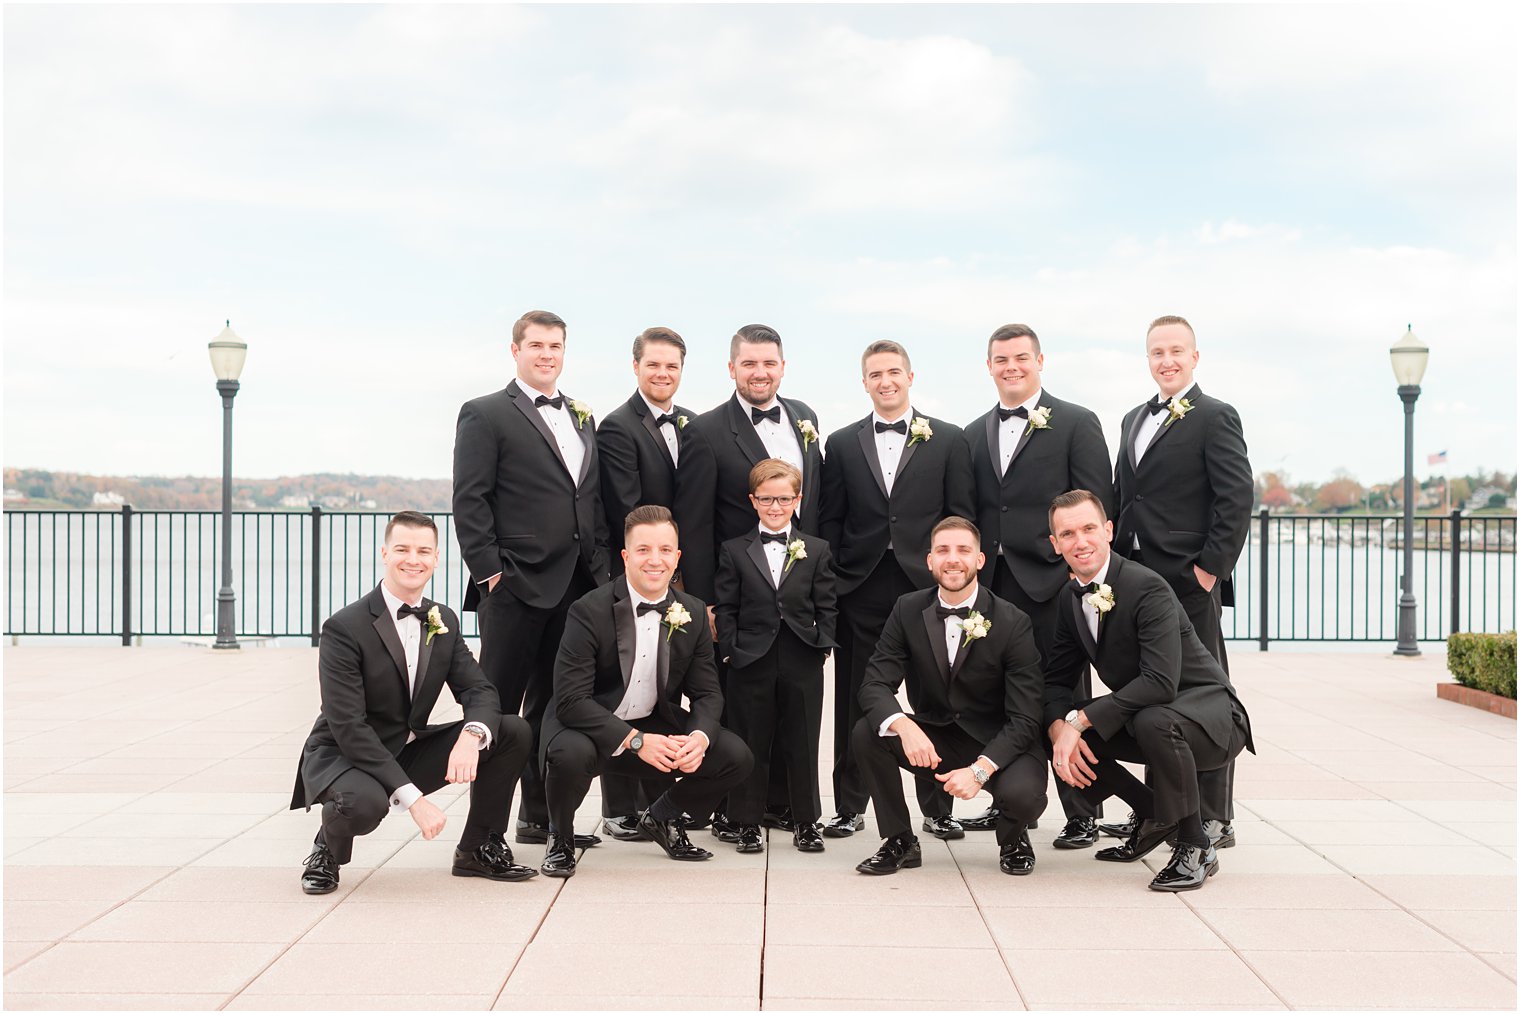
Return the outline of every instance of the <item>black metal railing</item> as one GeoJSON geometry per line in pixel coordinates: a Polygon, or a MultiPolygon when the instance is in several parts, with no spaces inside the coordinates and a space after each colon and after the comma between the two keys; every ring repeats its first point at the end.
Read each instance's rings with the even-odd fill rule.
{"type": "MultiPolygon", "coordinates": [[[[139,511],[127,506],[118,511],[20,510],[5,512],[6,636],[110,636],[127,645],[144,636],[213,637],[214,633],[221,515],[214,511],[139,511]]],[[[1223,617],[1228,639],[1257,641],[1263,651],[1273,642],[1393,642],[1396,638],[1402,539],[1401,517],[1394,515],[1274,515],[1262,510],[1254,519],[1234,575],[1236,606],[1223,617]]],[[[238,637],[318,638],[322,622],[336,607],[360,597],[378,582],[386,512],[331,512],[315,506],[308,511],[235,511],[232,539],[238,637]]],[[[1414,578],[1420,641],[1439,641],[1455,630],[1500,631],[1516,628],[1515,516],[1453,513],[1416,517],[1414,578]]],[[[427,594],[458,607],[467,579],[447,512],[433,515],[440,528],[440,563],[427,594]]],[[[473,613],[461,615],[466,636],[478,633],[473,613]]]]}

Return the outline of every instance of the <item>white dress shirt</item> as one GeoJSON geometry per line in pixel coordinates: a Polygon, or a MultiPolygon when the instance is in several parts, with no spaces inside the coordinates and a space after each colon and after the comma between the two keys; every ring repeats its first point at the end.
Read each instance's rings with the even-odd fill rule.
{"type": "Polygon", "coordinates": [[[658,697],[657,659],[661,622],[664,614],[659,611],[638,612],[637,606],[642,603],[658,604],[661,600],[653,600],[643,597],[628,583],[629,599],[626,607],[634,612],[635,642],[634,658],[625,694],[613,713],[617,718],[628,721],[649,716],[655,709],[658,697]]]}
{"type": "MultiPolygon", "coordinates": [[[[762,541],[761,545],[770,569],[770,576],[774,587],[779,587],[785,561],[786,548],[790,541],[790,524],[779,532],[785,537],[783,542],[767,541],[762,541]]],[[[775,534],[761,522],[759,528],[760,534],[775,534]]]]}
{"type": "MultiPolygon", "coordinates": [[[[679,468],[679,439],[677,426],[674,421],[668,421],[656,426],[670,452],[672,462],[679,468]]],[[[640,391],[640,396],[644,401],[653,419],[659,419],[661,415],[673,414],[674,406],[672,402],[671,412],[667,412],[654,404],[640,391]]]]}
{"type": "Polygon", "coordinates": [[[797,427],[797,420],[792,417],[784,404],[774,398],[766,405],[752,407],[767,411],[776,405],[780,407],[779,422],[772,422],[768,419],[754,424],[751,404],[735,396],[746,415],[752,422],[761,441],[769,456],[789,462],[801,470],[805,461],[800,441],[801,435],[797,427]]]}
{"type": "MultiPolygon", "coordinates": [[[[1089,631],[1095,643],[1097,642],[1099,629],[1100,615],[1096,607],[1087,601],[1085,591],[1081,597],[1081,604],[1088,626],[1089,631]]],[[[1110,556],[1099,571],[1091,580],[1101,584],[1105,583],[1107,574],[1113,558],[1110,556]]]]}
{"type": "Polygon", "coordinates": [[[900,420],[911,425],[913,418],[911,408],[905,408],[904,412],[896,419],[887,419],[873,411],[870,421],[875,442],[876,451],[886,491],[890,497],[893,487],[896,473],[900,465],[902,454],[910,438],[910,434],[900,434],[894,431],[876,431],[876,423],[894,423],[900,420]]]}
{"type": "MultiPolygon", "coordinates": [[[[999,439],[1000,475],[1006,472],[1021,438],[1030,424],[1027,419],[1015,416],[999,420],[999,439]]],[[[1043,390],[1038,388],[1033,396],[1015,407],[999,405],[1003,408],[1015,408],[1024,407],[1028,412],[1036,408],[1043,390]]]]}
{"type": "MultiPolygon", "coordinates": [[[[537,411],[550,428],[572,482],[578,480],[585,455],[585,447],[580,434],[580,427],[592,425],[589,419],[583,424],[578,421],[571,411],[568,397],[558,410],[550,405],[537,406],[537,411]]],[[[526,392],[536,399],[541,394],[529,386],[526,392]]],[[[557,391],[548,397],[559,396],[557,391]]]]}

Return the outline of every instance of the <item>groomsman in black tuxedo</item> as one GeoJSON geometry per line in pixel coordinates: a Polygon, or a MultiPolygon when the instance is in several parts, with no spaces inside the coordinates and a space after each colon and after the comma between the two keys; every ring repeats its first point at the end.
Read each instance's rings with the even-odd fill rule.
{"type": "MultiPolygon", "coordinates": [[[[682,378],[687,346],[680,335],[668,327],[651,327],[633,340],[632,365],[638,388],[630,398],[603,418],[596,432],[602,497],[607,517],[613,574],[622,574],[623,527],[626,516],[639,505],[656,504],[670,508],[686,540],[694,546],[711,540],[711,496],[698,494],[694,507],[682,493],[683,464],[690,466],[687,428],[696,413],[673,402],[682,378]]],[[[636,784],[608,771],[602,778],[603,811],[602,832],[620,840],[640,840],[636,811],[640,808],[636,784]]],[[[712,563],[693,553],[685,565],[712,568],[712,563]]]]}
{"type": "Polygon", "coordinates": [[[371,832],[389,812],[406,811],[429,841],[444,830],[446,815],[425,796],[448,783],[470,784],[470,808],[452,866],[452,874],[513,882],[537,875],[532,869],[516,864],[504,837],[513,789],[531,746],[531,731],[520,717],[500,713],[497,695],[465,645],[455,612],[422,596],[437,564],[437,528],[428,515],[404,510],[387,523],[381,555],[385,574],[375,591],[336,612],[323,626],[319,654],[320,715],[304,743],[290,809],[322,805],[322,823],[301,881],[307,894],[328,894],[338,888],[340,866],[350,861],[353,839],[371,832]],[[462,721],[429,726],[428,718],[445,684],[464,710],[462,721]]]}
{"type": "Polygon", "coordinates": [[[1097,851],[1095,859],[1114,862],[1135,862],[1167,840],[1176,842],[1172,858],[1149,884],[1153,890],[1174,892],[1199,888],[1218,868],[1217,852],[1202,824],[1198,776],[1225,767],[1243,748],[1253,749],[1249,719],[1224,670],[1205,648],[1169,584],[1149,568],[1109,553],[1114,529],[1097,497],[1084,489],[1056,496],[1050,508],[1051,541],[1076,576],[1058,598],[1056,634],[1046,665],[1045,713],[1056,775],[1097,806],[1113,794],[1128,802],[1139,820],[1122,845],[1097,851]],[[1112,692],[1095,698],[1077,688],[1089,664],[1112,692]],[[1145,763],[1153,788],[1142,783],[1116,761],[1145,763]]]}
{"type": "MultiPolygon", "coordinates": [[[[840,648],[835,652],[834,757],[833,784],[836,815],[822,830],[827,837],[846,837],[863,828],[868,791],[851,750],[853,728],[862,716],[858,697],[864,672],[892,609],[903,594],[935,584],[926,563],[932,527],[947,516],[971,516],[976,510],[968,446],[960,427],[911,409],[909,396],[914,376],[907,350],[894,341],[876,341],[862,355],[862,383],[873,405],[872,414],[831,434],[826,442],[821,485],[820,532],[834,550],[840,600],[840,648]]],[[[919,801],[925,815],[924,829],[942,838],[961,838],[964,833],[951,815],[952,798],[929,781],[919,801]]]]}
{"type": "Polygon", "coordinates": [[[985,787],[996,807],[1000,870],[1013,876],[1032,873],[1036,859],[1025,829],[1045,808],[1047,779],[1041,720],[1044,680],[1028,616],[978,583],[977,574],[984,564],[980,534],[970,520],[951,516],[933,528],[927,564],[937,586],[903,595],[894,607],[866,671],[860,695],[864,715],[854,729],[856,756],[867,781],[883,843],[879,851],[856,867],[862,873],[880,875],[922,865],[921,847],[912,831],[899,769],[913,770],[917,780],[938,782],[944,793],[969,800],[985,787]],[[897,690],[906,681],[911,716],[898,703],[897,690]]]}
{"type": "MultiPolygon", "coordinates": [[[[588,407],[564,395],[557,385],[564,363],[566,328],[563,319],[546,311],[530,311],[514,324],[511,347],[518,375],[504,390],[465,402],[459,414],[454,452],[453,501],[456,537],[471,578],[463,608],[477,610],[482,640],[481,666],[500,695],[502,709],[513,714],[520,708],[537,738],[552,691],[553,664],[570,603],[609,579],[606,518],[601,500],[595,422],[588,407]]],[[[546,842],[548,814],[535,751],[523,773],[523,793],[516,830],[517,842],[546,842]]]]}
{"type": "MultiPolygon", "coordinates": [[[[976,516],[988,562],[981,579],[1000,597],[1010,601],[1030,617],[1039,651],[1047,659],[1051,646],[1056,595],[1069,578],[1067,566],[1050,546],[1046,512],[1052,497],[1079,487],[1094,491],[1108,508],[1113,502],[1107,448],[1097,415],[1084,407],[1055,398],[1042,387],[1043,356],[1037,334],[1025,324],[1007,324],[995,330],[988,341],[987,368],[998,390],[999,405],[967,426],[977,500],[976,516]]],[[[1053,842],[1056,848],[1075,849],[1091,847],[1097,840],[1097,810],[1058,782],[1058,793],[1067,821],[1053,842]]],[[[962,822],[970,831],[990,828],[995,815],[990,812],[962,822]]]]}
{"type": "MultiPolygon", "coordinates": [[[[1240,419],[1234,407],[1204,393],[1193,380],[1199,354],[1192,326],[1181,316],[1162,316],[1152,323],[1146,337],[1147,362],[1159,394],[1125,414],[1115,466],[1117,509],[1115,551],[1158,572],[1176,593],[1203,645],[1227,672],[1228,665],[1221,625],[1222,606],[1235,604],[1231,575],[1246,538],[1255,490],[1240,419]]],[[[1203,811],[1210,835],[1220,847],[1233,846],[1233,763],[1202,778],[1203,811]]],[[[1105,830],[1126,831],[1127,825],[1105,825],[1105,830]]]]}
{"type": "Polygon", "coordinates": [[[754,760],[742,740],[719,725],[723,702],[716,675],[711,637],[704,625],[705,602],[670,587],[680,558],[677,527],[668,508],[645,504],[625,517],[623,577],[590,593],[572,605],[556,661],[553,708],[544,720],[543,743],[545,777],[554,833],[541,868],[547,876],[571,877],[577,865],[573,828],[574,815],[595,776],[610,770],[664,789],[639,818],[640,831],[678,861],[711,859],[711,853],[690,843],[681,813],[706,813],[749,773],[754,760]]]}

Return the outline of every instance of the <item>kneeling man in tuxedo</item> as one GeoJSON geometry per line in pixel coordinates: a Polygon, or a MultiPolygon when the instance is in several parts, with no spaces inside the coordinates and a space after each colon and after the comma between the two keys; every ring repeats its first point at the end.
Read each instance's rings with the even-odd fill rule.
{"type": "Polygon", "coordinates": [[[1096,805],[1114,794],[1130,804],[1138,819],[1135,828],[1122,845],[1096,852],[1096,860],[1133,863],[1169,839],[1175,846],[1171,859],[1149,884],[1153,890],[1173,892],[1197,889],[1219,868],[1216,850],[1205,831],[1200,814],[1199,774],[1224,768],[1244,748],[1253,749],[1249,719],[1224,670],[1204,646],[1172,588],[1158,573],[1110,553],[1113,528],[1098,497],[1084,489],[1057,495],[1049,509],[1050,540],[1077,578],[1061,592],[1051,653],[1046,661],[1046,719],[1056,775],[1096,805]],[[1090,664],[1111,693],[1089,699],[1077,698],[1075,688],[1090,664]],[[1153,788],[1142,783],[1117,761],[1145,763],[1153,788]]]}
{"type": "Polygon", "coordinates": [[[664,790],[639,817],[639,829],[675,860],[706,860],[713,854],[689,842],[681,814],[706,814],[751,772],[754,757],[741,739],[718,724],[723,705],[704,602],[669,587],[680,557],[677,527],[667,507],[643,504],[628,513],[624,525],[624,577],[587,594],[571,605],[554,670],[554,700],[546,715],[542,736],[546,791],[551,821],[551,843],[541,868],[548,876],[569,877],[576,871],[573,818],[594,777],[606,770],[645,782],[651,796],[664,790]],[[691,709],[681,707],[684,694],[691,709]]]}
{"type": "Polygon", "coordinates": [[[470,807],[452,865],[452,874],[513,882],[536,876],[536,870],[516,864],[503,836],[515,785],[531,750],[531,732],[524,719],[500,713],[498,696],[465,644],[455,612],[422,596],[437,564],[437,527],[428,515],[403,510],[388,521],[381,552],[385,575],[376,590],[338,611],[323,624],[319,653],[320,713],[302,750],[290,809],[322,805],[322,823],[301,881],[306,894],[327,894],[338,888],[340,866],[350,861],[353,839],[373,831],[388,812],[407,811],[428,841],[445,828],[445,814],[425,796],[448,783],[470,783],[470,807]],[[433,726],[426,723],[445,683],[464,710],[462,721],[433,726]]]}
{"type": "Polygon", "coordinates": [[[1043,688],[1039,654],[1028,615],[978,584],[977,575],[985,563],[978,528],[967,519],[951,515],[933,527],[927,564],[937,586],[898,598],[865,671],[859,695],[863,716],[853,731],[855,753],[870,792],[883,844],[878,852],[856,867],[862,873],[880,875],[922,865],[920,844],[912,832],[899,769],[910,769],[921,782],[932,776],[950,796],[969,800],[985,787],[999,813],[996,828],[1001,871],[1013,875],[1031,874],[1036,860],[1026,829],[1045,810],[1047,785],[1041,725],[1043,688]],[[904,713],[895,695],[905,681],[912,715],[904,713]]]}

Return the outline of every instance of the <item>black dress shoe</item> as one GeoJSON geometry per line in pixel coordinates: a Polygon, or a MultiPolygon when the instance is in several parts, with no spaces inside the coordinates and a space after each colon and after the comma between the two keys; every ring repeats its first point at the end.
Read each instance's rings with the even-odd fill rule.
{"type": "Polygon", "coordinates": [[[600,827],[601,832],[616,840],[623,841],[643,841],[643,835],[639,828],[637,815],[626,815],[619,817],[602,819],[600,827]]]}
{"type": "Polygon", "coordinates": [[[556,834],[546,853],[540,868],[545,876],[559,878],[568,878],[574,875],[577,865],[575,848],[570,840],[556,834]]]}
{"type": "Polygon", "coordinates": [[[1067,821],[1064,828],[1053,840],[1054,848],[1071,850],[1092,847],[1098,840],[1098,833],[1095,819],[1079,817],[1067,821]]]}
{"type": "Polygon", "coordinates": [[[1138,823],[1135,814],[1132,810],[1124,822],[1116,823],[1097,823],[1097,828],[1100,833],[1111,837],[1126,838],[1133,834],[1138,823]]]}
{"type": "Polygon", "coordinates": [[[1205,831],[1209,836],[1211,847],[1218,849],[1234,847],[1236,843],[1236,839],[1232,824],[1228,821],[1207,820],[1203,822],[1205,831]]]}
{"type": "Polygon", "coordinates": [[[1167,892],[1177,892],[1195,890],[1201,887],[1208,877],[1217,873],[1219,865],[1215,847],[1204,849],[1197,846],[1183,844],[1176,847],[1169,862],[1155,877],[1149,885],[1152,890],[1167,892]]]}
{"type": "Polygon", "coordinates": [[[1020,833],[1018,842],[1000,847],[999,865],[1002,872],[1011,875],[1020,876],[1032,873],[1036,860],[1035,854],[1026,831],[1020,833]]]}
{"type": "Polygon", "coordinates": [[[844,838],[864,829],[865,824],[863,815],[846,811],[842,811],[821,827],[821,835],[825,837],[844,838]]]}
{"type": "Polygon", "coordinates": [[[701,861],[712,858],[712,853],[692,844],[686,834],[684,827],[677,823],[655,820],[648,811],[644,811],[639,817],[641,829],[645,836],[660,846],[670,858],[681,861],[701,861]]]}
{"type": "Polygon", "coordinates": [[[493,832],[488,836],[488,840],[471,851],[456,848],[451,873],[457,877],[478,877],[507,882],[526,880],[537,876],[538,871],[516,863],[510,849],[502,835],[493,832]]]}
{"type": "Polygon", "coordinates": [[[762,816],[761,821],[762,826],[790,832],[795,830],[796,825],[791,813],[790,807],[784,807],[777,809],[767,808],[762,816]]]}
{"type": "Polygon", "coordinates": [[[306,894],[319,895],[331,893],[339,887],[339,863],[325,844],[316,843],[312,852],[304,861],[305,870],[301,879],[302,889],[306,894]]]}
{"type": "Polygon", "coordinates": [[[739,825],[732,823],[725,814],[716,813],[712,816],[711,825],[711,833],[722,842],[733,844],[738,842],[740,831],[739,825]]]}
{"type": "Polygon", "coordinates": [[[964,838],[964,829],[959,821],[952,816],[936,818],[925,818],[922,825],[923,830],[942,840],[954,840],[964,838]]]}
{"type": "Polygon", "coordinates": [[[988,831],[995,830],[1000,813],[996,807],[988,807],[983,813],[971,818],[962,818],[958,821],[964,831],[988,831]]]}
{"type": "MultiPolygon", "coordinates": [[[[518,820],[515,829],[515,842],[519,844],[546,844],[549,840],[549,828],[545,825],[518,820]]],[[[574,846],[578,849],[585,849],[601,844],[601,838],[593,834],[574,834],[574,846]]]]}
{"type": "Polygon", "coordinates": [[[1137,861],[1162,844],[1175,831],[1175,825],[1163,825],[1151,820],[1144,820],[1139,822],[1135,832],[1119,846],[1099,850],[1095,855],[1096,860],[1111,862],[1132,862],[1137,861]]]}
{"type": "Polygon", "coordinates": [[[876,853],[856,866],[857,871],[868,875],[885,875],[894,874],[900,869],[921,867],[922,863],[921,847],[916,837],[906,833],[885,839],[876,853]]]}
{"type": "Polygon", "coordinates": [[[793,832],[794,846],[800,852],[822,852],[826,848],[818,823],[798,824],[793,832]]]}
{"type": "MultiPolygon", "coordinates": [[[[680,819],[682,824],[688,831],[704,829],[710,826],[712,819],[712,815],[705,815],[701,817],[694,817],[689,814],[683,813],[680,819]]],[[[637,820],[637,814],[630,819],[637,820]]]]}
{"type": "Polygon", "coordinates": [[[736,842],[736,852],[743,854],[760,853],[764,851],[764,844],[760,828],[756,825],[743,825],[738,827],[738,838],[736,842]]]}

